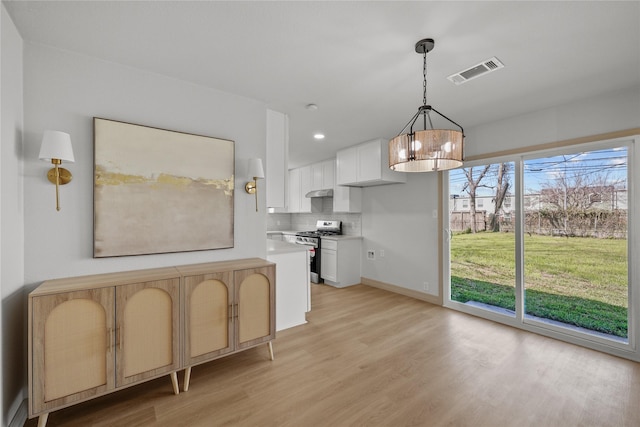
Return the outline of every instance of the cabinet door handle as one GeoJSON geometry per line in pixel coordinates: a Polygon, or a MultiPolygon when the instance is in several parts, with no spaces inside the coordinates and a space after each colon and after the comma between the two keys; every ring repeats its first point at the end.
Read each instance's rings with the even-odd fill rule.
{"type": "Polygon", "coordinates": [[[118,346],[121,351],[123,347],[123,326],[121,326],[117,328],[118,340],[118,346]]]}
{"type": "Polygon", "coordinates": [[[228,311],[228,317],[230,321],[233,317],[233,304],[229,304],[228,311]]]}
{"type": "Polygon", "coordinates": [[[237,302],[235,305],[236,309],[235,310],[235,317],[238,318],[239,318],[239,305],[237,302]]]}
{"type": "Polygon", "coordinates": [[[107,328],[107,333],[106,342],[108,354],[112,352],[113,342],[112,330],[111,328],[107,328]]]}

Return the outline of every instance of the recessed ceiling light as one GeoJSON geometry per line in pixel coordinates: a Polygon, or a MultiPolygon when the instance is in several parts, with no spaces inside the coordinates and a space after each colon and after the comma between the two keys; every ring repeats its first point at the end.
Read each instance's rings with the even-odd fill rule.
{"type": "Polygon", "coordinates": [[[318,140],[323,140],[325,137],[325,135],[321,133],[315,133],[314,136],[315,139],[318,140]]]}

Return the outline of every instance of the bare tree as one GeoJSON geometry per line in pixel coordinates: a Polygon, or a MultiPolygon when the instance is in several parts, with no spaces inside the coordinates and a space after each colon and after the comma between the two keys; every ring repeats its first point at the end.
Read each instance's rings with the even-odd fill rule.
{"type": "MultiPolygon", "coordinates": [[[[556,175],[554,179],[542,184],[540,196],[541,206],[540,214],[549,224],[553,230],[558,230],[566,236],[587,235],[597,232],[598,227],[617,229],[618,226],[608,224],[620,216],[612,214],[618,209],[615,205],[616,189],[617,181],[611,180],[608,172],[590,173],[575,168],[571,170],[566,170],[556,175]]],[[[611,234],[616,230],[610,230],[611,234]]]]}
{"type": "Polygon", "coordinates": [[[495,232],[500,230],[499,217],[499,213],[502,208],[506,196],[507,196],[511,183],[510,184],[509,167],[510,163],[500,163],[498,166],[494,202],[494,210],[490,225],[491,230],[495,232]]]}
{"type": "Polygon", "coordinates": [[[491,165],[485,165],[479,174],[474,177],[474,168],[472,167],[463,169],[465,175],[467,180],[462,191],[466,191],[469,196],[470,200],[471,229],[473,233],[477,233],[476,216],[476,193],[478,188],[482,187],[481,182],[491,168],[491,165]]]}

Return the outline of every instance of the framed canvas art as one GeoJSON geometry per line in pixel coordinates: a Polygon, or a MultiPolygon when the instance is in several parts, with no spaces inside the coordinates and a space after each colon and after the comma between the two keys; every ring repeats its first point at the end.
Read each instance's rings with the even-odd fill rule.
{"type": "Polygon", "coordinates": [[[167,130],[94,117],[94,258],[231,248],[234,243],[234,141],[167,130]]]}

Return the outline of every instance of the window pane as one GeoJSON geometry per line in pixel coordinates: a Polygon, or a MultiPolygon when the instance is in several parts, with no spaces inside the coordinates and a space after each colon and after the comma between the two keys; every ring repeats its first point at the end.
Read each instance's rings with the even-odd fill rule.
{"type": "Polygon", "coordinates": [[[628,313],[627,210],[627,150],[625,146],[611,149],[576,153],[524,161],[524,195],[523,206],[525,214],[524,263],[525,314],[527,319],[532,319],[581,332],[585,331],[626,342],[628,313]]]}
{"type": "Polygon", "coordinates": [[[456,301],[511,316],[515,316],[515,240],[513,222],[513,211],[510,203],[504,203],[513,195],[512,188],[514,184],[514,163],[498,163],[449,171],[450,204],[450,229],[452,233],[450,248],[451,300],[456,301]]]}

